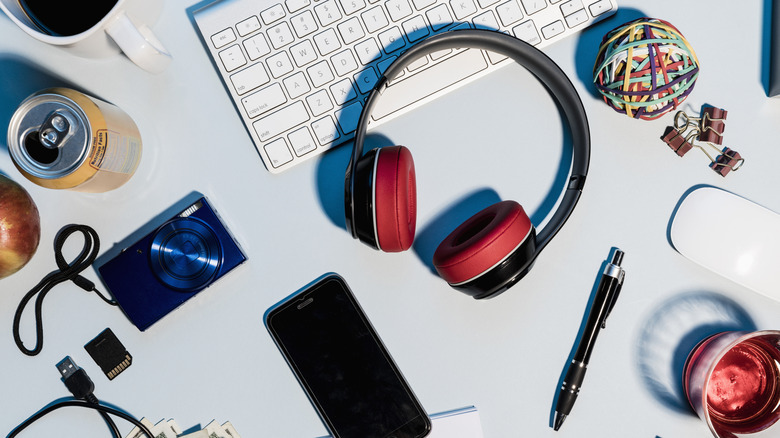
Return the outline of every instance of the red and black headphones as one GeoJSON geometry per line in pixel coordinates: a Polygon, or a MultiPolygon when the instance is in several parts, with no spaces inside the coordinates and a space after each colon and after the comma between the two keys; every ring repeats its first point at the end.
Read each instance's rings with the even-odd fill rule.
{"type": "Polygon", "coordinates": [[[363,147],[371,113],[388,82],[414,61],[437,51],[455,48],[482,49],[509,57],[526,68],[544,84],[555,99],[571,131],[573,156],[569,180],[561,202],[548,223],[538,234],[521,205],[514,201],[501,201],[480,211],[460,225],[438,245],[433,257],[433,264],[440,276],[453,287],[477,299],[493,297],[506,290],[526,275],[541,251],[558,232],[571,214],[579,199],[588,171],[590,151],[590,136],[586,114],[580,98],[570,80],[555,62],[530,44],[502,33],[485,30],[456,30],[433,36],[410,48],[389,66],[368,97],[357,125],[352,157],[346,171],[345,184],[345,202],[346,224],[353,237],[376,249],[388,252],[397,252],[409,249],[413,242],[416,224],[416,189],[415,170],[411,154],[406,147],[396,146],[372,149],[363,157],[363,147]]]}

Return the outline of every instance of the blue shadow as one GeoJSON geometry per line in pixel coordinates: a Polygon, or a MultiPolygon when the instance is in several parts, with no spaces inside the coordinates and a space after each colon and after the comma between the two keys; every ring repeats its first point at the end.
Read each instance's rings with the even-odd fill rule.
{"type": "MultiPolygon", "coordinates": [[[[24,58],[13,54],[0,54],[0,70],[3,76],[0,82],[0,126],[8,127],[14,113],[22,102],[32,94],[46,88],[55,87],[62,87],[71,88],[83,92],[71,83],[52,72],[48,71],[24,58]]],[[[1,152],[8,153],[7,136],[0,136],[1,152]]]]}
{"type": "Polygon", "coordinates": [[[687,400],[683,387],[683,377],[688,355],[699,343],[712,335],[727,331],[753,331],[757,329],[754,321],[744,308],[728,297],[710,291],[696,291],[677,295],[662,303],[649,313],[642,327],[636,344],[635,357],[641,379],[652,396],[660,403],[676,412],[695,415],[687,400]]]}
{"type": "Polygon", "coordinates": [[[605,35],[612,30],[623,24],[648,15],[636,9],[630,8],[619,7],[616,13],[611,17],[593,25],[584,32],[580,32],[575,57],[575,63],[577,75],[590,93],[595,97],[599,98],[602,96],[593,85],[593,70],[602,40],[605,35]]]}

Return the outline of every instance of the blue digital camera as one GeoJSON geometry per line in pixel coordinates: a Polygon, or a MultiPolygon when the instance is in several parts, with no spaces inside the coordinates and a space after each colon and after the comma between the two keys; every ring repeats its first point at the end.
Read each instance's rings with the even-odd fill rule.
{"type": "Polygon", "coordinates": [[[98,268],[103,281],[123,311],[135,326],[143,331],[231,270],[245,261],[246,257],[204,196],[184,210],[98,268]]]}

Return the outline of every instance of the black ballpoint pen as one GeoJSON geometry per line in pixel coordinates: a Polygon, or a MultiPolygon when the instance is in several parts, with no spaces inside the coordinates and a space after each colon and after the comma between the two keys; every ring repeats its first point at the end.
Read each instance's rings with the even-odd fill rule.
{"type": "Polygon", "coordinates": [[[578,342],[578,346],[564,379],[556,405],[554,424],[554,431],[559,429],[570,412],[578,395],[595,342],[600,330],[605,327],[607,317],[615,304],[624,280],[625,272],[620,266],[624,255],[623,251],[616,249],[611,261],[607,263],[598,286],[594,300],[586,321],[586,325],[578,342]]]}

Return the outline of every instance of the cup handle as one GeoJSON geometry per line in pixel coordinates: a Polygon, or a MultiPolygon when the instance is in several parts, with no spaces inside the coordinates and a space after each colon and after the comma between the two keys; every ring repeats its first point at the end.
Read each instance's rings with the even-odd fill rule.
{"type": "Polygon", "coordinates": [[[125,12],[121,12],[107,25],[106,32],[116,43],[127,57],[140,67],[151,73],[160,73],[166,69],[172,58],[166,49],[146,25],[136,27],[125,12]]]}

